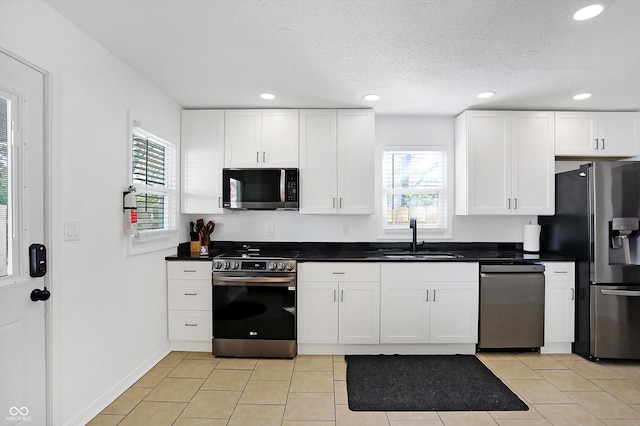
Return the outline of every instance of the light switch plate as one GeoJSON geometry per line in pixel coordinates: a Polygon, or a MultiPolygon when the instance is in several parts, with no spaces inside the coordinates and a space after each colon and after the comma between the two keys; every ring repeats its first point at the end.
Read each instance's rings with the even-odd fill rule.
{"type": "Polygon", "coordinates": [[[80,240],[80,222],[76,220],[65,220],[64,225],[64,241],[71,241],[80,240]]]}

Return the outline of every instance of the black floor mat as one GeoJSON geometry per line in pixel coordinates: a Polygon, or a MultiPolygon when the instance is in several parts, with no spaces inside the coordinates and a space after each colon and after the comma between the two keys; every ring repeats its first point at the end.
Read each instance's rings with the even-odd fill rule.
{"type": "Polygon", "coordinates": [[[522,401],[474,355],[347,355],[347,387],[349,408],[353,411],[505,411],[528,410],[527,405],[522,401]]]}

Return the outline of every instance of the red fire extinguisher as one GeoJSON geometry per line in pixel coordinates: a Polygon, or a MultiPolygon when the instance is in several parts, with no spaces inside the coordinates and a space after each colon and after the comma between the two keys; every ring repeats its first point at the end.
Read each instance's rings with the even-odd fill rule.
{"type": "Polygon", "coordinates": [[[123,202],[125,223],[124,224],[125,233],[129,235],[135,235],[137,232],[137,205],[136,201],[135,188],[132,186],[130,186],[127,191],[123,193],[123,202]]]}

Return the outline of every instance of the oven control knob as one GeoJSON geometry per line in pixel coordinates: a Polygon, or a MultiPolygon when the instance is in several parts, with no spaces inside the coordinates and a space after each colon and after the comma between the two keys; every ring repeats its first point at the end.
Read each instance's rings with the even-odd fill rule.
{"type": "Polygon", "coordinates": [[[275,270],[277,269],[277,265],[276,262],[270,262],[268,265],[268,269],[271,270],[275,270]]]}
{"type": "Polygon", "coordinates": [[[229,269],[230,267],[230,263],[229,261],[225,261],[224,264],[224,269],[229,269]]]}
{"type": "Polygon", "coordinates": [[[239,262],[235,261],[234,260],[231,264],[231,268],[235,270],[237,270],[239,267],[239,262]]]}
{"type": "Polygon", "coordinates": [[[294,263],[290,262],[289,261],[286,265],[286,269],[289,271],[293,270],[294,266],[294,263]]]}
{"type": "Polygon", "coordinates": [[[278,269],[280,270],[284,270],[285,268],[285,264],[284,262],[280,262],[278,265],[278,269]]]}
{"type": "Polygon", "coordinates": [[[214,269],[220,269],[222,267],[222,263],[221,261],[217,261],[215,262],[214,263],[214,269]]]}

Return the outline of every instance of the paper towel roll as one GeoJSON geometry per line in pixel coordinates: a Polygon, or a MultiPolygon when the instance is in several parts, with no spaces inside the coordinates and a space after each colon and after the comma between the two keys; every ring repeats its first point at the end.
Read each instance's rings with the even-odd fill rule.
{"type": "Polygon", "coordinates": [[[540,225],[534,224],[524,225],[524,231],[523,250],[526,252],[539,252],[539,248],[540,232],[541,228],[540,225]]]}

